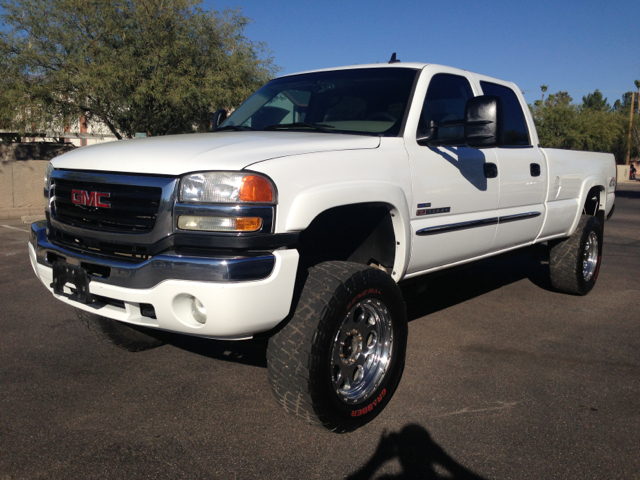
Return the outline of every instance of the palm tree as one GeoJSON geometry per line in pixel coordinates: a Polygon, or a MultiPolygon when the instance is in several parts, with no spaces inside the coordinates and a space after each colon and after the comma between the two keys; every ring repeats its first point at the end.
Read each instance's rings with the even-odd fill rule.
{"type": "Polygon", "coordinates": [[[541,88],[542,94],[542,103],[544,106],[544,100],[545,92],[547,91],[548,87],[547,85],[543,85],[539,88],[541,88]]]}
{"type": "MultiPolygon", "coordinates": [[[[638,114],[640,114],[640,80],[635,80],[635,82],[634,82],[637,89],[638,95],[637,94],[638,102],[638,114]]],[[[633,109],[633,104],[632,106],[632,111],[633,109]]]]}

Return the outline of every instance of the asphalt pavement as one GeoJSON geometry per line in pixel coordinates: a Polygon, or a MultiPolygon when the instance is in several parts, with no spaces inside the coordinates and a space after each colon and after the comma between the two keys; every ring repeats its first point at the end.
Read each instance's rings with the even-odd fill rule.
{"type": "Polygon", "coordinates": [[[163,347],[140,353],[128,353],[99,342],[76,318],[73,309],[55,300],[35,278],[27,256],[28,227],[17,221],[0,221],[0,479],[145,479],[149,478],[222,479],[460,478],[535,479],[640,478],[640,183],[619,185],[615,216],[606,223],[603,262],[597,285],[586,298],[550,292],[545,265],[528,249],[403,285],[410,317],[408,353],[403,380],[387,408],[370,424],[350,434],[336,435],[287,416],[274,401],[267,380],[264,341],[224,342],[177,336],[163,347]]]}

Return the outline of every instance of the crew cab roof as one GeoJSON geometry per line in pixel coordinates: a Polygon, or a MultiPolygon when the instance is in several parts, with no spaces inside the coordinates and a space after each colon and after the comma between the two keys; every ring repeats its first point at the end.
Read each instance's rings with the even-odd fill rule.
{"type": "Polygon", "coordinates": [[[496,80],[500,82],[510,83],[516,88],[518,87],[511,82],[500,79],[475,72],[457,68],[435,64],[422,63],[418,62],[398,62],[394,63],[390,63],[362,64],[346,66],[318,69],[299,72],[283,75],[277,78],[281,78],[303,74],[332,71],[375,68],[400,68],[420,70],[428,66],[446,68],[449,72],[452,70],[457,71],[461,73],[464,72],[481,77],[486,80],[496,80]]]}
{"type": "Polygon", "coordinates": [[[417,70],[422,69],[429,64],[423,63],[414,63],[416,62],[406,63],[399,62],[390,64],[388,63],[364,64],[336,67],[297,72],[281,76],[279,78],[302,74],[341,70],[361,69],[370,68],[407,68],[417,70]]]}

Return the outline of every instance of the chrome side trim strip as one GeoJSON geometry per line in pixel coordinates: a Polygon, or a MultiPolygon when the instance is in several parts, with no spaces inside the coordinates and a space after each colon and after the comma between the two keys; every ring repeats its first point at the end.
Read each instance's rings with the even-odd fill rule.
{"type": "Polygon", "coordinates": [[[437,226],[421,229],[416,232],[416,235],[421,236],[426,236],[452,232],[456,231],[487,226],[506,223],[534,218],[540,216],[542,212],[527,212],[527,213],[511,215],[502,217],[496,217],[472,221],[437,226]]]}
{"type": "Polygon", "coordinates": [[[541,215],[541,212],[530,212],[526,213],[499,217],[499,224],[522,220],[530,219],[531,218],[535,218],[541,215]]]}
{"type": "Polygon", "coordinates": [[[473,221],[464,222],[452,224],[437,226],[425,228],[417,231],[415,235],[422,236],[426,236],[462,230],[498,224],[498,219],[496,216],[495,218],[491,218],[473,221]]]}
{"type": "Polygon", "coordinates": [[[30,242],[36,252],[37,263],[52,268],[51,254],[56,260],[87,268],[92,282],[134,289],[149,289],[166,280],[184,280],[210,282],[233,282],[261,280],[270,276],[275,266],[275,256],[271,254],[249,255],[218,255],[214,257],[200,256],[183,256],[173,252],[157,255],[144,262],[138,264],[89,256],[67,250],[49,243],[46,237],[46,221],[32,223],[31,229],[30,242]],[[109,272],[106,278],[94,275],[90,271],[96,267],[109,272]]]}

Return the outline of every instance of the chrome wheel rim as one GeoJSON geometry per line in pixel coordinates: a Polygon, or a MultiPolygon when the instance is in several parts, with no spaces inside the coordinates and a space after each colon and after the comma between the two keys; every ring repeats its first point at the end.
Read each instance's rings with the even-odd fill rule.
{"type": "Polygon", "coordinates": [[[596,234],[594,231],[590,232],[584,249],[583,258],[583,276],[586,281],[588,281],[592,279],[596,271],[598,263],[598,239],[596,234]]]}
{"type": "Polygon", "coordinates": [[[364,400],[371,396],[381,383],[389,366],[393,347],[392,319],[387,307],[384,303],[376,299],[367,299],[353,306],[346,315],[334,338],[330,360],[331,379],[334,389],[341,400],[350,404],[354,404],[364,400]]]}

